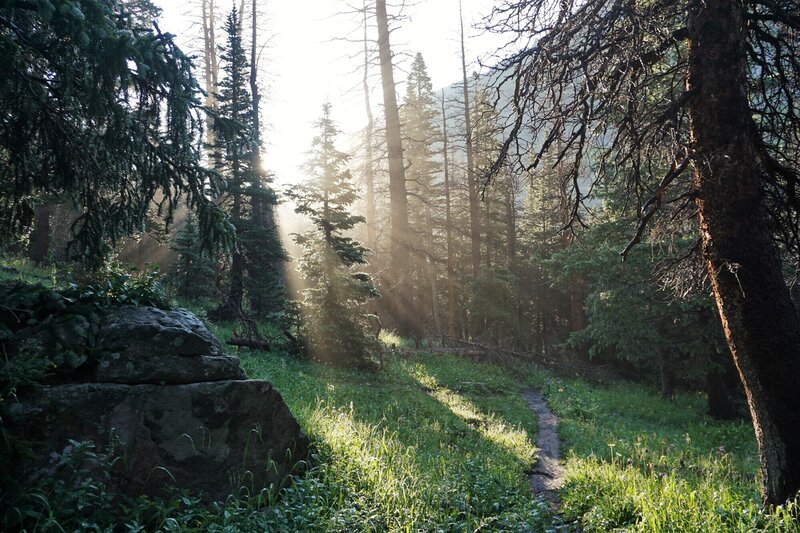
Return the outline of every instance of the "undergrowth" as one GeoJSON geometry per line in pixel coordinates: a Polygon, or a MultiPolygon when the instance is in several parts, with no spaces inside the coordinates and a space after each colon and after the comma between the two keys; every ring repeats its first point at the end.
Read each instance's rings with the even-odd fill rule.
{"type": "Polygon", "coordinates": [[[734,422],[714,421],[704,414],[707,401],[699,394],[680,393],[674,401],[663,400],[655,392],[635,384],[619,384],[598,388],[581,381],[550,379],[543,390],[551,407],[561,418],[560,432],[566,471],[566,485],[562,491],[564,518],[578,522],[583,531],[712,532],[800,531],[798,505],[793,502],[769,512],[760,505],[757,474],[758,464],[753,430],[749,420],[734,422]]]}
{"type": "MultiPolygon", "coordinates": [[[[794,502],[770,511],[759,505],[756,449],[749,421],[715,422],[705,415],[705,399],[698,394],[680,393],[674,401],[662,400],[655,392],[633,383],[596,387],[579,380],[561,379],[529,367],[503,368],[443,355],[420,355],[402,359],[391,349],[380,372],[333,368],[279,354],[244,351],[239,354],[248,377],[271,380],[314,443],[311,467],[284,489],[269,487],[257,494],[242,492],[213,507],[203,506],[197,496],[178,492],[164,501],[142,499],[110,503],[102,480],[77,475],[77,484],[55,478],[28,493],[6,517],[23,515],[29,531],[255,531],[550,531],[563,528],[594,532],[617,531],[670,532],[798,532],[798,507],[794,502]],[[540,388],[561,421],[560,432],[566,473],[561,519],[551,517],[548,506],[531,496],[525,474],[536,461],[535,435],[536,421],[518,393],[528,387],[540,388]]],[[[62,462],[103,458],[88,445],[73,442],[73,449],[87,453],[63,453],[62,462]]],[[[404,340],[392,335],[383,337],[386,345],[403,346],[404,340]]],[[[213,327],[222,339],[230,335],[229,327],[213,327]]]]}

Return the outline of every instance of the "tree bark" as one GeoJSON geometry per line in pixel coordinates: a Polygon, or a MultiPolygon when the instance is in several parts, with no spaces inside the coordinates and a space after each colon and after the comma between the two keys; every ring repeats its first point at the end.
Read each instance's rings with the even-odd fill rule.
{"type": "Polygon", "coordinates": [[[485,216],[485,245],[486,253],[485,258],[487,270],[491,268],[494,251],[493,249],[494,237],[494,232],[492,216],[492,191],[487,187],[484,194],[484,201],[483,201],[485,216]]]}
{"type": "Polygon", "coordinates": [[[376,0],[376,8],[379,54],[386,124],[386,135],[389,163],[390,219],[390,262],[388,273],[389,305],[398,330],[402,336],[416,333],[411,286],[408,276],[410,269],[410,256],[408,210],[402,142],[389,36],[388,19],[385,0],[376,0]]]}
{"type": "Polygon", "coordinates": [[[455,285],[455,275],[454,271],[452,230],[449,161],[449,144],[444,90],[442,88],[442,99],[441,104],[443,127],[444,188],[445,202],[445,217],[446,251],[447,257],[446,261],[448,298],[447,305],[447,331],[450,338],[455,339],[457,338],[455,325],[457,321],[456,314],[455,285]]]}
{"type": "Polygon", "coordinates": [[[252,107],[252,116],[253,158],[254,172],[260,176],[261,172],[260,145],[261,147],[260,130],[260,116],[259,112],[260,102],[260,96],[258,87],[257,64],[257,4],[256,0],[251,0],[252,29],[251,34],[250,63],[250,73],[249,82],[251,91],[252,107]]]}
{"type": "Polygon", "coordinates": [[[47,258],[50,248],[50,236],[51,230],[50,223],[51,209],[49,204],[44,204],[35,209],[35,221],[33,231],[31,235],[29,247],[28,251],[29,259],[37,263],[41,263],[47,258]]]}
{"type": "Polygon", "coordinates": [[[695,3],[690,13],[689,30],[690,45],[688,78],[691,148],[703,253],[726,338],[745,388],[758,444],[763,481],[763,499],[766,504],[781,504],[795,495],[800,487],[800,395],[797,388],[800,371],[800,323],[782,275],[779,255],[771,237],[766,220],[761,190],[760,174],[755,153],[756,134],[747,98],[744,11],[741,0],[706,0],[695,3]]]}
{"type": "Polygon", "coordinates": [[[676,379],[673,358],[669,352],[669,348],[665,343],[658,349],[659,369],[661,388],[661,397],[665,399],[675,399],[675,383],[676,379]]]}
{"type": "MultiPolygon", "coordinates": [[[[201,0],[201,14],[203,37],[204,65],[205,69],[204,78],[206,95],[205,100],[205,105],[210,109],[214,109],[216,105],[215,91],[217,90],[218,76],[218,64],[215,37],[215,17],[214,0],[201,0]]],[[[211,115],[206,115],[206,143],[210,145],[213,141],[212,136],[212,127],[213,119],[211,115]]]]}
{"type": "Polygon", "coordinates": [[[741,416],[737,406],[737,387],[739,383],[738,376],[728,354],[723,353],[724,361],[712,361],[706,375],[706,390],[709,416],[718,420],[731,420],[741,416]]]}
{"type": "Polygon", "coordinates": [[[369,63],[368,34],[367,1],[364,0],[363,8],[364,12],[363,16],[364,34],[363,40],[364,44],[364,70],[362,82],[363,86],[365,106],[367,115],[367,124],[365,134],[365,170],[366,192],[365,196],[366,206],[366,244],[367,248],[374,250],[375,246],[375,217],[374,168],[373,138],[374,132],[374,118],[371,107],[369,85],[368,81],[369,63]]]}
{"type": "Polygon", "coordinates": [[[473,272],[473,277],[477,277],[480,271],[481,256],[480,249],[480,210],[477,179],[474,164],[474,150],[471,119],[469,91],[466,66],[465,39],[461,1],[459,0],[460,32],[462,71],[464,116],[466,135],[467,177],[468,185],[470,224],[471,252],[473,272]]]}

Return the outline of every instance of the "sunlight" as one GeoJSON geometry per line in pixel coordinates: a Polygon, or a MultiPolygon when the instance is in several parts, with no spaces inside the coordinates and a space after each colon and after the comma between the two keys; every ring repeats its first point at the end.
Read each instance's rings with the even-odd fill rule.
{"type": "Polygon", "coordinates": [[[352,402],[349,407],[337,407],[319,398],[309,421],[309,427],[312,433],[328,446],[336,462],[342,482],[364,487],[388,508],[406,510],[408,522],[414,522],[420,518],[415,512],[415,502],[428,488],[421,484],[414,447],[405,447],[397,439],[397,434],[384,427],[356,421],[352,402]]]}
{"type": "Polygon", "coordinates": [[[456,416],[465,422],[489,442],[501,446],[524,464],[532,464],[536,455],[536,448],[532,443],[527,431],[518,426],[514,426],[497,417],[494,413],[484,413],[474,404],[458,393],[445,387],[440,386],[435,377],[427,373],[417,365],[410,374],[427,390],[429,395],[445,406],[456,416]]]}
{"type": "MultiPolygon", "coordinates": [[[[265,167],[276,174],[281,185],[297,184],[303,178],[297,166],[304,161],[310,140],[309,131],[324,101],[334,102],[333,116],[343,132],[343,138],[350,138],[362,130],[367,118],[360,87],[361,72],[353,66],[353,59],[361,50],[359,20],[345,0],[315,2],[312,9],[305,3],[281,1],[265,3],[267,43],[259,69],[265,81],[265,100],[262,106],[263,121],[267,129],[265,135],[265,167]]],[[[427,58],[435,88],[443,87],[460,80],[458,56],[458,0],[426,0],[407,6],[403,11],[409,23],[399,25],[395,34],[398,47],[397,68],[407,69],[408,57],[419,51],[427,58]]],[[[156,0],[163,10],[162,27],[178,36],[179,43],[199,56],[197,10],[188,10],[184,3],[156,0]]],[[[504,39],[483,33],[480,38],[469,41],[469,64],[497,49],[504,39]]],[[[467,27],[490,11],[493,0],[469,0],[463,3],[467,27]]],[[[381,99],[379,86],[373,82],[372,99],[377,112],[381,99]]],[[[217,9],[229,10],[229,4],[221,4],[217,9]]],[[[402,94],[402,79],[398,90],[402,94]]]]}

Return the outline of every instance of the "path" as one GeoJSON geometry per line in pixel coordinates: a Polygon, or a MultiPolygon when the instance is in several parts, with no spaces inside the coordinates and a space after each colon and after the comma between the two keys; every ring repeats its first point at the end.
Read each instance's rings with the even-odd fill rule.
{"type": "Polygon", "coordinates": [[[564,473],[560,461],[558,427],[559,419],[549,408],[541,394],[533,390],[528,390],[521,394],[538,419],[538,427],[536,445],[539,449],[539,459],[530,474],[529,481],[532,490],[536,495],[540,495],[550,502],[553,509],[557,510],[560,503],[558,492],[564,481],[564,473]]]}

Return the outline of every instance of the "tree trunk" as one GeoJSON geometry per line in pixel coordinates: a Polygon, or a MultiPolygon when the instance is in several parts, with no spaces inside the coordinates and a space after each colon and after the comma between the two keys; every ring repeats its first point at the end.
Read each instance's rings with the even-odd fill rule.
{"type": "Polygon", "coordinates": [[[390,219],[390,262],[388,273],[389,304],[398,330],[401,335],[412,335],[416,331],[410,281],[408,277],[410,265],[409,227],[407,198],[399,116],[390,45],[386,0],[376,0],[376,7],[379,53],[386,124],[386,135],[389,163],[390,219]]]}
{"type": "MultiPolygon", "coordinates": [[[[216,108],[216,101],[214,94],[217,89],[218,75],[217,71],[218,67],[216,46],[215,39],[215,25],[214,0],[201,0],[201,17],[203,36],[204,65],[205,69],[204,74],[205,89],[206,93],[205,104],[210,110],[216,108]]],[[[210,114],[206,116],[206,143],[210,145],[213,141],[212,137],[212,127],[213,119],[210,114]]]]}
{"type": "MultiPolygon", "coordinates": [[[[258,88],[257,65],[257,5],[256,0],[251,0],[252,16],[251,25],[252,23],[250,58],[250,73],[249,82],[251,91],[252,105],[252,114],[253,158],[254,172],[260,177],[261,171],[260,148],[261,144],[260,133],[260,116],[259,112],[260,100],[260,96],[258,88]]],[[[243,13],[241,19],[243,19],[243,13]]]]}
{"type": "Polygon", "coordinates": [[[585,293],[585,281],[582,275],[578,274],[572,274],[569,278],[569,295],[570,303],[569,332],[576,332],[581,331],[587,327],[587,319],[584,307],[585,293]]]}
{"type": "Polygon", "coordinates": [[[506,218],[507,242],[507,252],[509,268],[516,277],[518,275],[516,229],[517,213],[516,208],[516,200],[517,182],[515,176],[509,176],[509,187],[507,192],[506,218]]]}
{"type": "Polygon", "coordinates": [[[485,191],[483,205],[484,203],[485,219],[485,244],[486,254],[485,258],[487,271],[492,265],[492,261],[494,252],[493,248],[494,236],[494,232],[492,216],[492,192],[488,187],[485,191]]]}
{"type": "Polygon", "coordinates": [[[364,70],[362,82],[363,86],[365,106],[367,115],[367,124],[365,134],[365,170],[366,192],[365,196],[366,206],[366,244],[367,248],[374,250],[375,246],[375,215],[374,168],[373,138],[374,132],[374,119],[371,107],[369,85],[368,81],[369,63],[368,34],[367,1],[364,0],[363,9],[364,39],[364,70]]]}
{"type": "Polygon", "coordinates": [[[745,389],[758,443],[763,481],[763,499],[766,504],[780,504],[795,495],[800,487],[800,397],[797,386],[800,373],[800,323],[782,275],[779,255],[769,232],[764,211],[759,170],[755,153],[756,134],[747,99],[744,12],[741,0],[707,0],[695,3],[690,14],[689,29],[690,41],[688,83],[692,157],[703,252],[726,337],[745,389]]]}
{"type": "Polygon", "coordinates": [[[447,331],[450,338],[455,339],[457,338],[455,326],[457,321],[456,312],[455,290],[452,229],[449,160],[449,145],[445,104],[445,93],[442,89],[442,103],[441,101],[443,128],[444,183],[445,207],[445,223],[447,263],[447,289],[448,293],[447,310],[447,331]]]}
{"type": "Polygon", "coordinates": [[[671,355],[669,352],[669,348],[665,343],[658,349],[659,368],[661,387],[661,397],[665,399],[674,399],[675,395],[675,378],[674,363],[671,355]]]}
{"type": "Polygon", "coordinates": [[[463,84],[463,99],[466,136],[467,176],[469,200],[471,248],[473,273],[473,277],[477,277],[480,271],[481,254],[480,249],[480,210],[477,178],[475,174],[474,159],[474,148],[472,134],[469,91],[466,67],[465,40],[461,1],[459,1],[461,52],[463,84]]]}
{"type": "Polygon", "coordinates": [[[47,258],[50,248],[50,232],[51,234],[50,221],[51,209],[49,204],[44,204],[35,209],[35,219],[33,231],[31,235],[29,247],[28,251],[29,259],[37,263],[41,263],[47,258]]]}

